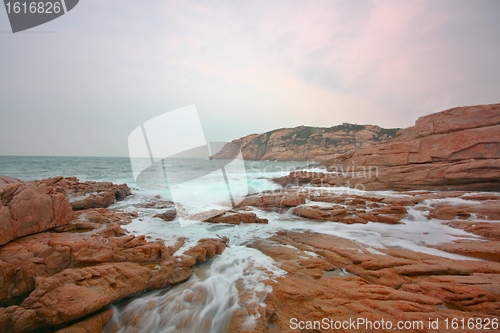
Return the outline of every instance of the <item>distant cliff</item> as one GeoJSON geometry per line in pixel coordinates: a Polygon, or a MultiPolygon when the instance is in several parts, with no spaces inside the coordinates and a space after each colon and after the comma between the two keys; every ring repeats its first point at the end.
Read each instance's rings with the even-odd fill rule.
{"type": "Polygon", "coordinates": [[[341,125],[324,128],[303,126],[279,129],[260,134],[252,134],[233,141],[225,146],[211,158],[218,159],[233,159],[235,147],[240,147],[245,160],[276,160],[280,161],[299,160],[321,161],[336,157],[356,148],[363,148],[380,141],[395,137],[399,128],[385,129],[375,125],[361,125],[345,123],[341,125]]]}

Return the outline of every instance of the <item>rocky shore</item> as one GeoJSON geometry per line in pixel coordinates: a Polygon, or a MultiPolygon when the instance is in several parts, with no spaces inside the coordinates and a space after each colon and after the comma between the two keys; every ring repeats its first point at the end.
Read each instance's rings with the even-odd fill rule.
{"type": "MultiPolygon", "coordinates": [[[[212,210],[203,223],[212,228],[253,226],[264,227],[282,220],[281,228],[256,234],[243,247],[266,255],[284,274],[262,280],[266,287],[254,291],[238,279],[235,284],[238,294],[237,304],[225,326],[227,332],[374,332],[463,332],[498,331],[500,322],[500,104],[458,108],[419,118],[414,126],[400,131],[396,137],[323,162],[323,170],[298,171],[273,180],[284,187],[280,190],[249,195],[234,209],[214,216],[212,210]],[[363,321],[360,327],[342,324],[363,321]],[[347,167],[358,168],[356,172],[347,171],[347,167]],[[399,322],[409,326],[397,329],[399,322]],[[367,326],[382,322],[385,326],[367,326]]],[[[142,218],[138,212],[113,209],[109,206],[132,195],[130,187],[106,182],[81,182],[77,179],[60,177],[30,182],[0,176],[0,332],[30,332],[87,333],[128,331],[141,333],[148,325],[143,321],[169,308],[160,301],[150,301],[116,319],[110,305],[141,292],[183,284],[201,264],[231,250],[231,240],[224,237],[199,239],[195,242],[181,237],[170,247],[163,240],[127,233],[126,226],[142,218]]],[[[175,219],[172,202],[157,200],[136,204],[152,210],[160,223],[175,219]]],[[[178,296],[182,304],[206,304],[206,292],[193,290],[178,296]]],[[[180,332],[190,332],[189,321],[180,321],[174,329],[180,332]]],[[[258,267],[254,268],[266,273],[270,268],[258,267]]],[[[211,331],[209,322],[203,330],[211,331]]],[[[202,212],[195,219],[203,220],[202,212]]],[[[164,289],[165,296],[173,289],[164,289]]]]}
{"type": "Polygon", "coordinates": [[[319,165],[327,172],[294,172],[275,181],[283,185],[290,184],[318,184],[322,186],[346,186],[369,190],[404,190],[427,189],[445,190],[458,189],[499,191],[500,187],[500,104],[459,107],[418,118],[414,126],[399,131],[396,137],[361,149],[353,150],[339,157],[324,161],[319,165]]]}
{"type": "MultiPolygon", "coordinates": [[[[384,320],[392,323],[407,322],[422,324],[420,328],[399,330],[407,332],[446,332],[454,330],[444,325],[452,319],[485,323],[497,323],[500,319],[500,211],[500,194],[486,194],[482,192],[458,191],[441,192],[431,191],[411,191],[388,195],[384,192],[332,193],[313,187],[309,188],[290,188],[285,192],[269,193],[248,198],[238,209],[245,210],[254,207],[293,215],[315,223],[337,223],[330,229],[342,228],[341,225],[362,224],[366,225],[385,224],[396,233],[405,231],[396,227],[413,222],[418,215],[422,221],[431,220],[437,225],[456,228],[449,233],[465,236],[461,231],[468,231],[464,239],[449,241],[439,239],[433,244],[426,244],[430,251],[434,249],[464,256],[459,259],[396,247],[368,247],[359,242],[323,233],[295,230],[283,230],[268,238],[257,238],[248,245],[273,258],[287,274],[266,282],[272,289],[265,299],[266,306],[257,308],[261,316],[254,332],[301,332],[294,323],[302,322],[303,328],[312,322],[323,323],[324,318],[346,323],[360,319],[374,322],[384,320]],[[441,322],[437,329],[430,329],[429,322],[441,322]],[[481,260],[463,260],[467,257],[481,260]]],[[[412,238],[423,238],[433,230],[413,232],[412,238]]],[[[328,332],[326,325],[301,331],[328,332]]],[[[357,329],[338,329],[334,331],[373,331],[364,326],[357,329]]],[[[240,324],[235,317],[233,328],[236,332],[240,324]]],[[[389,332],[394,329],[384,328],[374,331],[389,332]]],[[[459,331],[479,331],[465,327],[459,331]]],[[[289,218],[291,225],[295,219],[289,218]]]]}
{"type": "Polygon", "coordinates": [[[223,239],[204,239],[180,256],[172,255],[185,243],[182,238],[172,247],[166,247],[163,242],[146,240],[144,236],[127,235],[122,226],[128,224],[138,213],[129,213],[103,208],[118,200],[123,200],[131,192],[127,186],[103,182],[80,182],[75,178],[65,178],[61,177],[31,182],[24,182],[3,176],[0,180],[0,224],[1,228],[0,267],[0,332],[37,332],[43,330],[50,332],[100,332],[113,313],[106,306],[115,301],[144,290],[166,287],[187,279],[192,272],[192,266],[223,252],[226,245],[223,239]]]}
{"type": "Polygon", "coordinates": [[[395,137],[398,128],[388,129],[382,128],[376,125],[362,125],[345,123],[341,125],[324,128],[320,127],[300,126],[293,128],[285,128],[258,134],[249,135],[233,141],[225,146],[211,158],[218,159],[232,159],[235,154],[235,149],[240,149],[245,160],[266,160],[289,161],[320,161],[334,158],[354,149],[364,148],[381,141],[395,137]]]}

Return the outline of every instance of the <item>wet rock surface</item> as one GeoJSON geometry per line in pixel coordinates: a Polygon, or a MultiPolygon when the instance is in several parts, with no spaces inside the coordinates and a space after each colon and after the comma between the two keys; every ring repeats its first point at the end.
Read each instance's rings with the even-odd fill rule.
{"type": "MultiPolygon", "coordinates": [[[[332,332],[322,326],[306,326],[326,319],[338,322],[357,320],[422,323],[406,329],[359,327],[335,331],[406,331],[411,332],[482,331],[476,328],[450,329],[443,326],[446,320],[491,324],[489,331],[496,331],[500,316],[500,195],[495,192],[474,192],[475,189],[498,191],[500,104],[452,109],[420,118],[413,127],[401,130],[396,138],[354,151],[324,163],[325,171],[298,171],[274,180],[285,188],[249,196],[229,211],[214,209],[189,215],[180,208],[179,214],[204,226],[171,237],[169,245],[160,237],[172,232],[177,214],[173,203],[156,196],[127,203],[131,190],[127,186],[103,182],[81,182],[77,179],[60,177],[30,182],[0,176],[0,332],[116,332],[121,329],[133,332],[145,331],[152,319],[162,321],[161,310],[177,316],[190,307],[209,314],[195,324],[203,331],[256,332],[332,332]],[[130,298],[144,303],[115,317],[111,307],[130,298]],[[222,298],[225,308],[216,327],[210,314],[219,313],[222,298]],[[215,262],[218,272],[229,273],[203,277],[215,262]],[[429,321],[439,320],[441,326],[429,329],[429,321]],[[145,290],[160,297],[143,298],[145,290]],[[148,228],[141,228],[143,222],[152,223],[148,228]],[[212,288],[222,285],[227,289],[212,288]]],[[[189,331],[193,318],[180,316],[170,330],[189,331]]],[[[269,156],[279,151],[271,149],[269,156]]]]}
{"type": "MultiPolygon", "coordinates": [[[[250,197],[234,210],[206,219],[210,223],[238,225],[242,223],[269,223],[258,211],[282,215],[289,214],[300,220],[321,224],[352,225],[386,225],[390,228],[411,222],[418,218],[448,227],[461,235],[460,239],[427,247],[466,257],[458,260],[402,248],[372,247],[338,236],[301,230],[283,230],[262,239],[258,233],[247,246],[271,258],[286,275],[263,281],[271,290],[259,292],[260,304],[244,285],[238,285],[240,310],[234,312],[226,327],[230,332],[292,332],[290,319],[312,321],[333,318],[338,321],[360,318],[371,320],[428,322],[437,319],[463,318],[500,319],[500,272],[498,214],[500,197],[494,193],[459,191],[438,192],[432,191],[397,192],[387,196],[387,192],[335,193],[314,188],[297,187],[250,197]],[[251,329],[248,323],[249,315],[256,318],[251,329]]],[[[92,208],[73,212],[73,219],[66,224],[13,240],[0,247],[1,294],[0,324],[5,332],[28,332],[45,329],[61,332],[105,332],[118,330],[123,323],[108,323],[112,315],[108,305],[141,291],[167,287],[186,280],[192,274],[194,265],[200,264],[223,252],[228,239],[203,238],[176,256],[177,251],[187,243],[182,237],[173,245],[168,247],[161,241],[150,241],[144,236],[128,235],[124,228],[141,215],[135,212],[104,208],[92,208]]],[[[159,201],[141,204],[143,209],[171,209],[172,203],[159,201]]],[[[138,313],[126,319],[129,326],[141,317],[138,313]]],[[[48,185],[40,183],[38,187],[45,189],[48,185]]],[[[194,298],[188,302],[204,302],[194,298]]],[[[150,309],[159,307],[155,302],[150,309]]]]}
{"type": "Polygon", "coordinates": [[[92,208],[95,204],[73,207],[73,211],[68,197],[98,193],[95,197],[89,196],[83,200],[73,202],[85,202],[89,198],[97,198],[101,193],[113,196],[113,202],[130,194],[130,189],[123,185],[118,186],[110,183],[80,182],[75,178],[57,178],[25,183],[2,179],[0,192],[2,203],[2,227],[4,243],[0,248],[0,332],[32,332],[42,330],[65,332],[100,332],[113,313],[103,308],[115,301],[141,291],[166,287],[187,279],[192,274],[192,266],[212,258],[224,250],[227,241],[219,239],[203,239],[179,256],[173,255],[184,243],[184,239],[179,239],[175,245],[168,247],[161,241],[149,241],[143,236],[128,235],[122,227],[140,216],[136,213],[104,208],[92,208]]]}
{"type": "Polygon", "coordinates": [[[225,213],[224,215],[220,216],[213,217],[206,220],[206,222],[215,223],[237,224],[244,223],[268,223],[268,219],[262,219],[257,217],[256,213],[225,213]]]}
{"type": "MultiPolygon", "coordinates": [[[[295,332],[291,320],[306,322],[320,321],[324,318],[345,321],[361,318],[373,321],[386,320],[395,324],[402,321],[413,321],[428,325],[429,321],[438,319],[442,324],[436,331],[448,331],[442,326],[446,319],[491,321],[500,319],[500,289],[499,226],[496,207],[500,207],[500,195],[462,191],[433,192],[425,191],[401,192],[389,196],[382,192],[366,192],[362,195],[351,193],[329,193],[313,187],[305,191],[301,187],[289,189],[287,193],[276,193],[276,200],[265,198],[266,202],[276,202],[275,208],[279,207],[280,197],[296,195],[304,198],[304,203],[288,209],[303,220],[325,223],[360,224],[377,223],[407,223],[417,217],[456,229],[458,235],[462,230],[471,233],[466,238],[434,245],[436,249],[465,256],[458,260],[400,248],[374,248],[347,239],[320,233],[284,230],[268,238],[257,238],[247,246],[258,250],[275,260],[278,266],[288,274],[265,282],[273,288],[264,300],[265,305],[254,309],[261,315],[254,327],[254,332],[295,332]],[[394,219],[385,221],[381,216],[388,216],[394,219]],[[482,260],[466,260],[466,256],[482,260]]],[[[244,326],[242,315],[234,314],[231,324],[232,329],[237,330],[244,326]]],[[[328,332],[332,330],[317,327],[306,331],[328,332]]],[[[405,329],[404,331],[430,331],[427,326],[420,329],[405,329]]],[[[361,325],[361,331],[369,329],[361,325]]],[[[260,202],[254,198],[250,202],[260,202]]]]}
{"type": "MultiPolygon", "coordinates": [[[[454,260],[401,249],[379,249],[380,253],[376,255],[354,242],[333,236],[306,232],[288,232],[279,233],[268,239],[254,241],[250,246],[258,249],[278,262],[281,268],[288,272],[285,276],[267,282],[274,290],[265,298],[266,307],[260,325],[272,332],[292,332],[292,317],[297,321],[321,321],[325,318],[341,321],[355,320],[362,318],[373,321],[386,320],[395,324],[401,321],[418,321],[427,326],[430,317],[433,321],[439,318],[442,322],[447,318],[500,318],[500,264],[496,262],[454,260]]],[[[428,326],[419,330],[403,330],[408,331],[428,331],[428,326]]],[[[370,330],[364,326],[360,326],[359,330],[370,330]]],[[[329,329],[316,329],[322,332],[329,329]]],[[[447,331],[441,326],[440,331],[447,331]]]]}

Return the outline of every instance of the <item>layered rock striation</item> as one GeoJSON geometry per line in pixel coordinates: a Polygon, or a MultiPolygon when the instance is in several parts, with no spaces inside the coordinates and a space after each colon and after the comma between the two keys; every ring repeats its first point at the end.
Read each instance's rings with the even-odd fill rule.
{"type": "Polygon", "coordinates": [[[500,190],[500,104],[454,108],[419,118],[413,126],[399,131],[396,137],[365,148],[353,150],[339,157],[327,160],[319,164],[328,172],[322,173],[295,172],[285,178],[275,179],[279,184],[302,183],[314,183],[329,186],[346,186],[369,190],[391,189],[395,190],[418,189],[443,189],[500,190]]]}

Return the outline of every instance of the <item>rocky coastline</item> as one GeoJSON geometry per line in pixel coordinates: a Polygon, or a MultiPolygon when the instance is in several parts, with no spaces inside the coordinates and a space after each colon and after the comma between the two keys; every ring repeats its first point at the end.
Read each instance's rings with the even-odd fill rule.
{"type": "Polygon", "coordinates": [[[456,189],[490,191],[498,191],[500,187],[500,104],[459,107],[418,118],[414,126],[399,131],[396,137],[364,148],[350,151],[341,156],[319,163],[326,173],[301,171],[292,173],[275,181],[283,185],[292,184],[318,184],[328,186],[341,186],[356,187],[368,190],[451,190],[456,189]]]}
{"type": "Polygon", "coordinates": [[[293,128],[283,128],[259,134],[252,134],[233,141],[227,144],[217,153],[212,156],[213,159],[231,159],[236,149],[240,149],[245,160],[301,161],[321,161],[340,156],[345,153],[354,149],[364,148],[376,143],[395,137],[398,128],[385,129],[375,125],[363,125],[344,123],[340,125],[329,127],[320,127],[300,126],[293,128]]]}
{"type": "Polygon", "coordinates": [[[105,307],[111,303],[141,291],[166,287],[187,279],[192,272],[192,266],[222,253],[226,245],[223,239],[203,239],[180,257],[172,255],[185,243],[182,238],[172,247],[166,247],[163,242],[146,240],[144,236],[128,235],[122,227],[136,217],[138,213],[128,213],[105,208],[117,200],[122,200],[131,193],[128,186],[102,182],[80,182],[75,178],[60,177],[31,182],[26,182],[4,176],[0,180],[0,195],[2,202],[0,209],[1,240],[0,255],[0,303],[0,332],[7,332],[100,332],[113,313],[105,307]]]}
{"type": "MultiPolygon", "coordinates": [[[[268,224],[263,212],[274,212],[290,225],[268,237],[257,235],[246,246],[270,257],[287,274],[263,281],[270,289],[261,293],[262,302],[256,302],[242,284],[238,286],[240,309],[233,313],[226,327],[228,332],[328,332],[324,320],[331,324],[366,320],[356,331],[342,326],[334,331],[397,332],[394,327],[369,328],[366,321],[417,324],[400,332],[497,331],[500,322],[500,104],[480,106],[457,108],[419,118],[413,127],[401,130],[396,137],[323,161],[322,170],[298,171],[273,180],[283,189],[250,195],[232,210],[207,219],[203,223],[239,225],[249,223],[268,224]],[[293,227],[295,221],[305,221],[315,226],[327,225],[334,229],[362,225],[372,232],[383,226],[388,234],[405,232],[422,241],[414,249],[402,248],[396,242],[391,246],[370,246],[325,230],[321,233],[293,227]],[[405,229],[421,222],[431,222],[436,230],[446,230],[448,236],[430,235],[434,230],[405,229]],[[247,325],[248,315],[256,319],[253,327],[247,325]]],[[[126,326],[132,332],[141,332],[140,318],[158,310],[159,304],[148,304],[120,321],[112,320],[111,304],[142,291],[169,287],[187,280],[196,266],[224,252],[229,240],[222,238],[201,239],[179,255],[178,251],[187,241],[180,237],[173,246],[166,246],[163,241],[127,233],[127,224],[141,215],[108,207],[130,196],[132,192],[128,186],[102,182],[81,182],[77,179],[60,177],[28,182],[0,176],[0,332],[38,332],[79,333],[116,332],[126,326]]],[[[175,218],[171,203],[159,201],[144,204],[165,211],[155,217],[169,222],[175,218]]],[[[184,302],[201,301],[191,294],[184,302]]]]}

